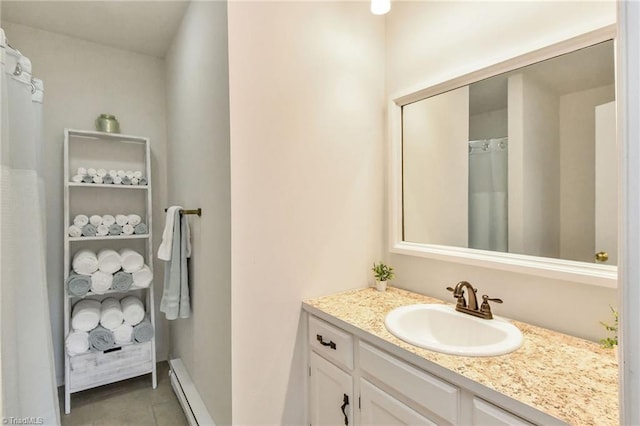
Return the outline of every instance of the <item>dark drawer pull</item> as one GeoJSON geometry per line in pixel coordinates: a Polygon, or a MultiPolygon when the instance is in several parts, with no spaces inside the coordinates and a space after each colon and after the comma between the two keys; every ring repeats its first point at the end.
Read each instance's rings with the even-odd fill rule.
{"type": "Polygon", "coordinates": [[[122,347],[117,347],[109,349],[108,349],[102,352],[105,353],[109,353],[118,351],[122,350],[122,347]]]}
{"type": "Polygon", "coordinates": [[[334,341],[325,342],[323,339],[322,335],[317,334],[316,339],[324,346],[329,346],[331,349],[336,350],[336,343],[332,342],[334,341]]]}
{"type": "Polygon", "coordinates": [[[343,404],[340,407],[342,412],[344,416],[345,421],[345,425],[348,426],[349,422],[348,421],[348,417],[346,412],[346,408],[349,404],[349,398],[347,394],[344,394],[343,400],[343,404]]]}

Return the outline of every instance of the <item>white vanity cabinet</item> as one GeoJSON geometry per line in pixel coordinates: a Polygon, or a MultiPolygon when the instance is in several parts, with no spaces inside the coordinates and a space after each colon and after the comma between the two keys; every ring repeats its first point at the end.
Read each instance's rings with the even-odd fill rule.
{"type": "Polygon", "coordinates": [[[486,400],[472,391],[451,383],[424,369],[415,366],[383,350],[361,337],[355,336],[313,315],[308,313],[309,409],[309,426],[332,425],[478,425],[533,425],[512,412],[508,411],[486,400]]]}

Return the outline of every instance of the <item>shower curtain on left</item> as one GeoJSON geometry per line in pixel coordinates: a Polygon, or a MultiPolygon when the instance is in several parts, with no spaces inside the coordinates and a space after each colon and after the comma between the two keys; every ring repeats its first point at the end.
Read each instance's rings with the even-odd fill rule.
{"type": "Polygon", "coordinates": [[[50,321],[45,264],[44,197],[42,175],[42,81],[32,80],[30,60],[6,44],[4,32],[0,29],[1,78],[0,191],[0,301],[2,405],[2,418],[6,424],[59,424],[60,420],[54,369],[52,337],[50,321]]]}

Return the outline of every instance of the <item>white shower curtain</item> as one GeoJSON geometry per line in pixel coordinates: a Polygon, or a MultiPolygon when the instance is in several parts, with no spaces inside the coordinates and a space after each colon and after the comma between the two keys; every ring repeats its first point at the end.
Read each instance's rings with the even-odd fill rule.
{"type": "Polygon", "coordinates": [[[2,418],[10,424],[28,421],[49,425],[59,424],[60,420],[54,368],[53,350],[46,277],[44,215],[45,211],[42,174],[42,81],[32,80],[30,60],[6,44],[4,32],[0,29],[1,83],[0,163],[1,167],[0,188],[0,301],[2,405],[2,418]]]}
{"type": "Polygon", "coordinates": [[[508,246],[507,161],[508,148],[507,138],[500,138],[474,141],[469,142],[469,248],[508,252],[508,246]]]}

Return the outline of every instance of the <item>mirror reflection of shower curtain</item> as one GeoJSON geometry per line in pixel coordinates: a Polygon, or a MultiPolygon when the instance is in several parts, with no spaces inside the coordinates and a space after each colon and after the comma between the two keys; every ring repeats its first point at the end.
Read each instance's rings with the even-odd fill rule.
{"type": "Polygon", "coordinates": [[[508,145],[507,138],[496,138],[469,142],[469,248],[508,252],[508,215],[507,192],[507,165],[508,145]]]}

